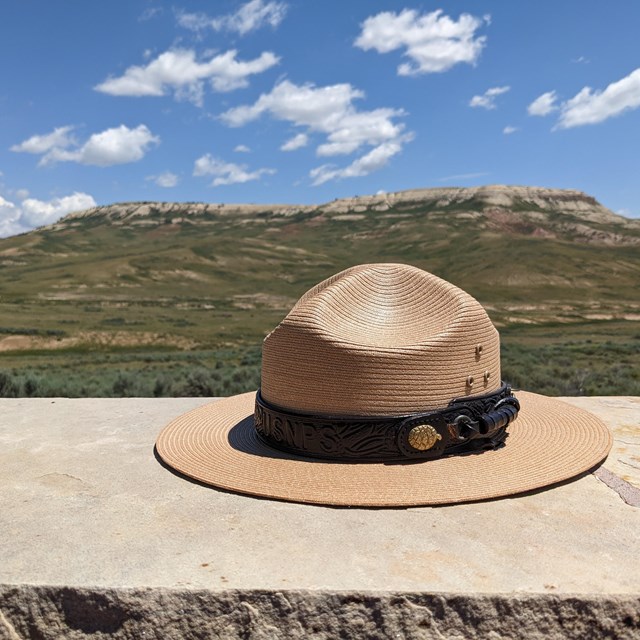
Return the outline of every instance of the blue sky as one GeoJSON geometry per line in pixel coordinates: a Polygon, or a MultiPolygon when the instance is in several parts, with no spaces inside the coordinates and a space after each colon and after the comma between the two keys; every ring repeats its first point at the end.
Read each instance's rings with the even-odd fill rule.
{"type": "Polygon", "coordinates": [[[70,211],[98,204],[142,200],[277,203],[319,203],[341,197],[423,187],[512,184],[581,189],[623,215],[640,217],[640,1],[622,0],[607,4],[586,0],[399,2],[372,0],[219,0],[199,1],[113,0],[109,2],[26,0],[0,3],[0,235],[9,235],[51,222],[70,211]]]}

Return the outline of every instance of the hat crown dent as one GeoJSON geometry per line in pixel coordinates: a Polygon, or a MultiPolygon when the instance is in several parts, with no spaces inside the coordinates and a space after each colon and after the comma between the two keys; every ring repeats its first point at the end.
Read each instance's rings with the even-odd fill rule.
{"type": "Polygon", "coordinates": [[[303,295],[283,321],[266,337],[263,348],[262,393],[267,402],[295,411],[331,415],[399,415],[441,408],[457,397],[487,394],[500,386],[500,361],[498,333],[480,304],[466,292],[438,277],[412,266],[401,264],[368,264],[348,269],[320,283],[303,295]]]}
{"type": "Polygon", "coordinates": [[[403,265],[384,264],[380,265],[371,265],[366,269],[358,269],[344,274],[341,278],[322,283],[315,289],[314,294],[295,306],[284,322],[315,325],[318,330],[336,339],[374,348],[412,346],[431,340],[436,340],[441,333],[446,333],[464,307],[465,298],[471,298],[466,293],[445,281],[414,267],[403,265]],[[441,299],[448,308],[446,313],[442,312],[442,304],[437,309],[432,300],[434,296],[441,299]]]}

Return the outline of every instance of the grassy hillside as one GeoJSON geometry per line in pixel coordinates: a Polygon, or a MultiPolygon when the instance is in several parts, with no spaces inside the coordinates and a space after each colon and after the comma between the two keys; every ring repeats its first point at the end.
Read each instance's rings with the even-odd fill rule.
{"type": "Polygon", "coordinates": [[[195,395],[226,394],[257,387],[261,340],[308,288],[339,270],[364,262],[407,262],[432,272],[467,290],[483,303],[502,334],[504,376],[515,384],[546,393],[612,393],[640,395],[640,226],[613,215],[587,219],[578,211],[513,199],[509,207],[496,207],[474,199],[444,205],[428,200],[395,203],[381,211],[373,207],[276,209],[223,212],[191,205],[147,205],[142,216],[135,205],[120,205],[69,218],[56,226],[0,241],[0,395],[195,395]]]}

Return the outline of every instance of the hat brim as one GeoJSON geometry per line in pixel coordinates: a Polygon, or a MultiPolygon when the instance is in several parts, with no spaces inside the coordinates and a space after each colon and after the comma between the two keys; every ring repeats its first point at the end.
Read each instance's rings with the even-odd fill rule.
{"type": "Polygon", "coordinates": [[[335,462],[294,456],[271,448],[257,438],[253,423],[255,392],[229,397],[198,408],[175,419],[160,433],[156,445],[157,452],[164,462],[179,472],[202,483],[239,493],[294,502],[330,505],[379,507],[437,505],[483,500],[514,495],[562,482],[592,469],[606,457],[612,445],[611,432],[599,418],[581,409],[552,398],[522,391],[516,393],[522,407],[517,419],[508,429],[509,433],[505,446],[499,450],[463,455],[456,455],[429,461],[401,463],[363,463],[335,462]]]}

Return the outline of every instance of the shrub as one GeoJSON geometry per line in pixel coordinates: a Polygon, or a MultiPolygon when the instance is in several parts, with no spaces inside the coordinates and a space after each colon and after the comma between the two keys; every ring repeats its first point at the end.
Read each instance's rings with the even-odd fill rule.
{"type": "Polygon", "coordinates": [[[0,371],[0,397],[18,397],[19,393],[19,385],[15,382],[10,374],[4,371],[0,371]]]}

